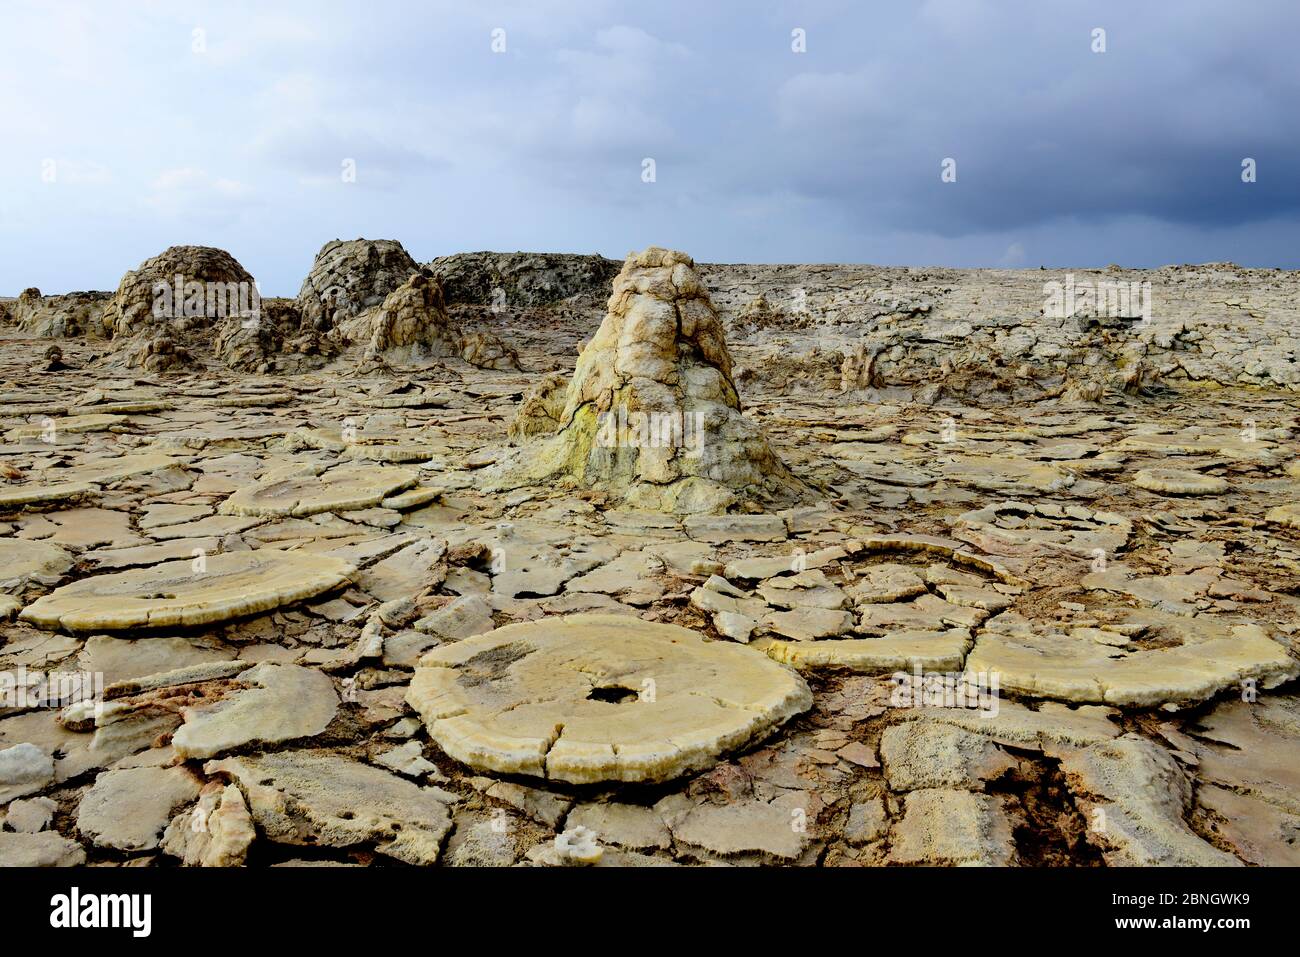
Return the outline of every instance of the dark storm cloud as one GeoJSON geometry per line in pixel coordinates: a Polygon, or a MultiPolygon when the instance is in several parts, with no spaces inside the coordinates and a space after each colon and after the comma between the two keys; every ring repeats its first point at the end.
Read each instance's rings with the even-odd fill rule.
{"type": "MultiPolygon", "coordinates": [[[[1300,28],[1300,7],[1260,4],[1249,14],[1216,5],[1090,4],[1085,15],[1063,12],[1083,5],[1005,3],[988,6],[953,31],[908,32],[855,71],[807,71],[784,82],[778,95],[784,177],[799,191],[851,206],[868,217],[960,234],[1038,225],[1063,216],[1090,220],[1139,215],[1199,226],[1230,225],[1295,214],[1300,207],[1300,113],[1286,106],[1300,98],[1300,71],[1292,68],[1291,40],[1300,28]],[[1257,162],[1258,182],[1242,183],[1242,161],[1249,156],[1257,162]],[[940,161],[956,160],[957,182],[940,182],[940,161]],[[1093,26],[1105,29],[1105,53],[1092,52],[1093,26]]],[[[930,20],[943,24],[952,8],[974,9],[970,4],[929,4],[930,20]]]]}
{"type": "Polygon", "coordinates": [[[1245,4],[943,0],[892,4],[853,2],[465,3],[105,4],[68,1],[8,4],[0,37],[0,96],[9,147],[0,155],[0,294],[37,284],[50,290],[114,285],[123,271],[175,241],[229,247],[273,293],[295,291],[314,251],[327,239],[363,235],[401,239],[417,258],[481,248],[624,252],[653,242],[683,247],[704,261],[851,261],[967,265],[1143,265],[1214,259],[1296,268],[1300,259],[1300,75],[1294,65],[1300,6],[1279,0],[1245,4]],[[1256,161],[1258,182],[1242,183],[1241,163],[1256,161]],[[956,183],[939,178],[946,157],[956,161],[956,183]],[[355,183],[338,175],[348,158],[356,162],[355,183]],[[1106,53],[1092,52],[1097,28],[1105,30],[1106,53]],[[41,180],[48,160],[61,172],[54,182],[41,180]],[[794,30],[806,37],[806,53],[791,48],[794,30]],[[654,182],[642,178],[646,159],[654,160],[654,182]]]}

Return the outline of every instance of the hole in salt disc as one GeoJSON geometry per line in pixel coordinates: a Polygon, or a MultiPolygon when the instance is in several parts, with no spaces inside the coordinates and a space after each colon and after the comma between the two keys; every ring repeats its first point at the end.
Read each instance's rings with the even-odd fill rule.
{"type": "Polygon", "coordinates": [[[637,691],[627,688],[615,686],[593,688],[587,696],[588,700],[594,700],[617,704],[635,699],[639,696],[637,691]]]}

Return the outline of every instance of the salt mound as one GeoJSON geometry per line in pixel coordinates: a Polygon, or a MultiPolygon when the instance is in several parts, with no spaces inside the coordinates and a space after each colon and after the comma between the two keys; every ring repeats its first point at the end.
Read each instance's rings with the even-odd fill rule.
{"type": "Polygon", "coordinates": [[[606,490],[635,507],[684,512],[717,512],[743,499],[790,500],[803,489],[772,450],[764,434],[742,414],[722,324],[691,258],[683,253],[652,247],[629,256],[615,282],[604,322],[580,356],[557,419],[537,416],[540,409],[559,407],[559,396],[534,396],[511,427],[512,436],[554,433],[526,446],[497,472],[502,484],[509,487],[566,478],[581,487],[606,490]]]}

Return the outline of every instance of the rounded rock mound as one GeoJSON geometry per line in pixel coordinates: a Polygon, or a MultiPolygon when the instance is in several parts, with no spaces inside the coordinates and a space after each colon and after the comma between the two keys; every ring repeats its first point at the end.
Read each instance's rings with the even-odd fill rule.
{"type": "Polygon", "coordinates": [[[325,333],[341,322],[382,303],[386,297],[404,283],[419,267],[399,241],[359,239],[346,241],[334,240],[325,244],[318,253],[298,295],[303,327],[325,333]]]}
{"type": "Polygon", "coordinates": [[[189,324],[211,329],[221,319],[237,316],[254,308],[255,280],[232,255],[222,249],[200,246],[173,246],[125,275],[104,310],[101,320],[103,334],[108,338],[123,338],[146,332],[183,331],[189,324]]]}
{"type": "Polygon", "coordinates": [[[573,783],[663,781],[710,766],[723,754],[760,739],[812,703],[811,691],[801,677],[749,648],[707,640],[691,629],[610,615],[572,615],[510,625],[433,650],[420,661],[406,699],[419,712],[433,738],[450,756],[481,771],[525,774],[573,783]]]}
{"type": "Polygon", "coordinates": [[[421,268],[385,297],[380,305],[339,321],[329,335],[341,345],[360,343],[366,345],[358,366],[358,371],[369,372],[405,367],[423,368],[455,356],[481,368],[519,369],[517,353],[498,337],[486,332],[466,333],[448,313],[439,279],[426,268],[421,268]]]}

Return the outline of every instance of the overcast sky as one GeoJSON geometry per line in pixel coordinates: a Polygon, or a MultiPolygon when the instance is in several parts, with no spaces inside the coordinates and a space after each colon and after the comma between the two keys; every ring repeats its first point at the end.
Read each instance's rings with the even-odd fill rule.
{"type": "Polygon", "coordinates": [[[204,244],[228,249],[258,278],[264,295],[295,295],[318,247],[332,238],[396,238],[418,259],[478,249],[595,252],[617,257],[653,243],[682,249],[704,262],[836,262],[970,266],[1088,266],[1229,260],[1248,265],[1300,268],[1300,3],[1290,0],[1139,2],[1040,0],[550,2],[242,2],[6,0],[0,8],[0,293],[114,288],[124,271],[173,244],[204,244]],[[1242,182],[1243,159],[1254,159],[1257,182],[1242,182]],[[955,160],[955,182],[940,177],[948,158],[955,160]],[[1094,52],[1096,28],[1104,29],[1105,53],[1094,52]]]}

